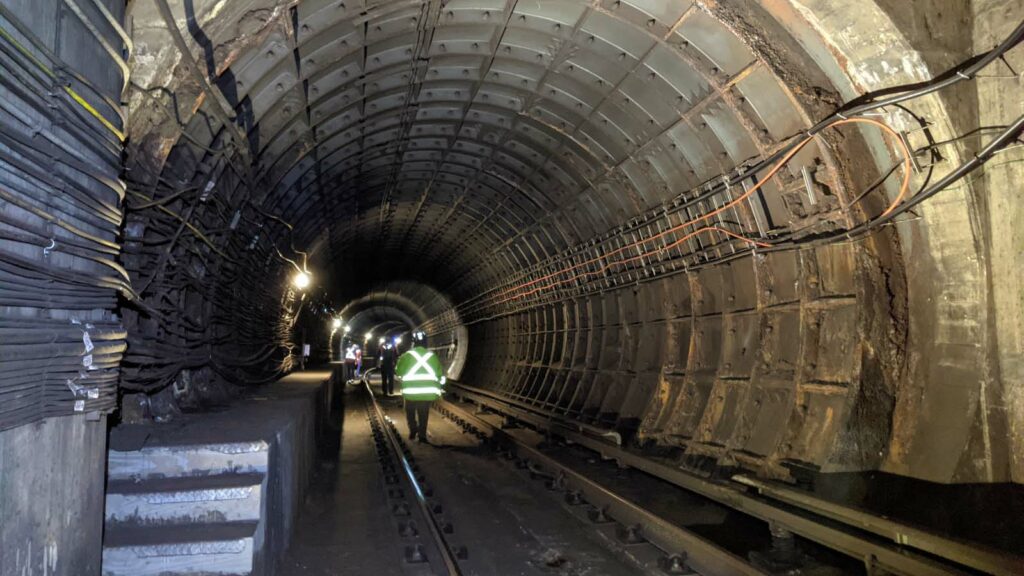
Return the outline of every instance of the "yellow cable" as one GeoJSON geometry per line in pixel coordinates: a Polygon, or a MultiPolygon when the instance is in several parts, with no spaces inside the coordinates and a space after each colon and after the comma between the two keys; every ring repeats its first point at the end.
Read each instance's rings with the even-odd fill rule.
{"type": "Polygon", "coordinates": [[[63,89],[67,93],[80,105],[113,133],[117,136],[119,142],[124,143],[125,139],[124,133],[115,126],[100,113],[88,102],[69,86],[64,86],[63,89]]]}
{"type": "Polygon", "coordinates": [[[23,54],[34,63],[48,75],[53,79],[56,75],[44,64],[40,61],[28,50],[23,46],[2,27],[0,27],[0,34],[11,43],[23,54]]]}
{"type": "MultiPolygon", "coordinates": [[[[124,143],[125,139],[124,133],[103,116],[103,115],[73,89],[69,86],[62,86],[63,90],[77,103],[117,137],[120,143],[124,143]]],[[[37,58],[2,27],[0,27],[0,35],[14,46],[49,77],[56,79],[56,74],[47,66],[37,58]]]]}

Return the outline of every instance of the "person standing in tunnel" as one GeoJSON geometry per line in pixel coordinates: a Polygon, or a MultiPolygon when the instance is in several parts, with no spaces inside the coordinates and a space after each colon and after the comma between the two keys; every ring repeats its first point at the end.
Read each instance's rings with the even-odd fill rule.
{"type": "Polygon", "coordinates": [[[345,382],[352,380],[355,376],[355,367],[356,363],[355,346],[351,344],[345,348],[345,355],[344,359],[345,369],[345,382]]]}
{"type": "Polygon", "coordinates": [[[416,439],[421,443],[428,443],[427,428],[429,412],[433,402],[441,397],[446,379],[443,374],[443,368],[439,359],[435,354],[421,345],[417,344],[398,358],[395,370],[400,383],[406,413],[410,439],[416,439]]]}
{"type": "Polygon", "coordinates": [[[387,343],[381,347],[380,362],[380,369],[382,381],[382,392],[386,398],[394,395],[394,384],[397,354],[393,345],[387,343]]]}

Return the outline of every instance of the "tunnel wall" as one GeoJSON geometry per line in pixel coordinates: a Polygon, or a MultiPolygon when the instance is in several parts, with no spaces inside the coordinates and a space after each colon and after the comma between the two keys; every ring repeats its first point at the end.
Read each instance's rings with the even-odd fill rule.
{"type": "MultiPolygon", "coordinates": [[[[737,207],[694,236],[612,269],[592,268],[556,289],[504,300],[493,295],[582,261],[598,261],[719,207],[728,194],[701,195],[738,166],[769,154],[796,133],[864,92],[932,77],[981,48],[963,39],[972,22],[1016,21],[1013,3],[931,1],[914,10],[899,2],[846,3],[810,1],[518,3],[381,4],[364,13],[358,4],[316,0],[293,6],[267,0],[224,3],[197,1],[167,17],[147,1],[133,5],[133,19],[142,25],[136,62],[141,89],[132,94],[134,143],[129,157],[136,174],[160,175],[151,192],[191,215],[225,257],[186,233],[174,252],[183,262],[201,254],[203,287],[180,290],[208,301],[197,315],[261,348],[273,340],[258,329],[281,314],[276,299],[289,266],[279,260],[307,249],[341,302],[357,298],[379,282],[411,277],[449,296],[473,343],[464,377],[532,398],[586,386],[587,417],[634,432],[637,441],[679,447],[694,466],[738,464],[782,476],[793,466],[819,471],[881,469],[944,482],[1011,480],[1019,394],[1002,385],[1002,369],[1016,366],[1011,344],[1018,316],[1012,292],[994,284],[989,249],[1009,268],[1012,243],[985,244],[1013,233],[979,226],[989,215],[979,183],[968,180],[865,240],[749,255],[751,243],[778,234],[828,235],[881,212],[897,194],[898,177],[863,197],[858,194],[900,157],[894,139],[871,128],[830,131],[804,150],[748,204],[737,207]],[[185,202],[179,182],[211,193],[185,202]],[[184,50],[167,50],[172,27],[184,35],[184,50]],[[255,269],[269,280],[255,285],[245,279],[255,269]],[[193,72],[206,67],[209,86],[193,72]],[[678,303],[655,303],[670,293],[678,303]]],[[[974,141],[956,138],[978,122],[980,80],[912,102],[911,111],[926,120],[944,155],[935,176],[967,157],[974,141]]],[[[931,146],[912,116],[887,109],[883,118],[916,146],[931,146]]],[[[171,220],[157,226],[154,242],[175,229],[171,220]]],[[[455,324],[436,320],[431,330],[448,331],[455,324]]],[[[130,266],[144,272],[154,260],[150,257],[130,266]]],[[[914,173],[912,190],[928,178],[914,173]]],[[[180,277],[186,265],[167,268],[180,277]]]]}
{"type": "MultiPolygon", "coordinates": [[[[554,412],[630,433],[636,442],[681,448],[683,463],[698,469],[739,465],[773,476],[789,477],[793,465],[823,472],[880,468],[888,445],[898,375],[903,368],[899,351],[905,327],[901,263],[893,257],[893,238],[745,256],[710,232],[708,241],[695,237],[685,248],[702,256],[680,262],[660,254],[612,269],[607,278],[591,281],[583,274],[561,275],[558,265],[527,267],[521,281],[553,276],[558,282],[533,280],[479,314],[484,318],[470,327],[474,349],[467,378],[554,412]]],[[[700,135],[693,142],[680,130],[665,145],[641,150],[632,157],[616,192],[640,200],[656,190],[677,190],[686,184],[670,168],[679,155],[704,178],[712,178],[719,158],[742,162],[748,149],[766,147],[807,125],[836,96],[818,70],[802,64],[802,48],[756,2],[707,7],[711,16],[698,16],[679,29],[683,46],[704,56],[688,62],[713,85],[729,88],[710,95],[688,124],[700,135]]],[[[830,209],[849,203],[866,171],[850,173],[845,167],[870,157],[862,144],[849,140],[818,147],[796,158],[777,187],[741,212],[738,219],[751,229],[843,226],[830,209]],[[799,177],[801,166],[811,170],[820,196],[810,203],[799,177]]],[[[558,257],[578,268],[630,248],[647,230],[667,230],[691,214],[675,200],[648,208],[626,223],[608,214],[609,202],[598,210],[608,221],[590,241],[558,257]]]]}
{"type": "MultiPolygon", "coordinates": [[[[1020,202],[1019,190],[1024,179],[1024,164],[1007,155],[1003,161],[994,163],[975,184],[979,189],[978,197],[982,206],[981,224],[986,231],[984,243],[989,271],[987,283],[992,295],[989,301],[990,334],[995,334],[995,349],[992,361],[998,368],[987,373],[985,411],[991,410],[996,426],[989,426],[989,436],[995,436],[995,443],[981,435],[981,445],[1004,445],[1001,435],[1006,438],[1005,447],[995,449],[1007,458],[1011,480],[1024,483],[1024,349],[1024,303],[1019,288],[1024,285],[1024,268],[1019,263],[1024,250],[1024,235],[1019,224],[1024,216],[1024,203],[1020,202]]],[[[1015,104],[1009,94],[1024,92],[1024,77],[1009,78],[1005,70],[981,81],[978,92],[980,125],[998,125],[1008,123],[1020,110],[1020,103],[1015,104]]],[[[983,50],[999,41],[1013,23],[1024,18],[1024,11],[1018,3],[1003,0],[979,3],[974,10],[973,50],[983,50]]],[[[1024,57],[1018,54],[1008,60],[1018,72],[1024,64],[1024,57]]],[[[1003,478],[998,466],[992,466],[992,473],[986,477],[1003,478]]]]}
{"type": "Polygon", "coordinates": [[[121,22],[125,3],[112,0],[76,3],[44,0],[3,1],[0,12],[0,518],[0,575],[99,575],[107,414],[116,408],[118,377],[126,336],[117,313],[118,297],[132,298],[127,276],[118,264],[123,184],[120,179],[123,121],[120,97],[126,77],[121,22]]]}
{"type": "MultiPolygon", "coordinates": [[[[1013,227],[1006,227],[1005,212],[989,199],[1003,197],[1007,188],[1000,183],[1015,163],[996,162],[986,165],[985,174],[994,174],[994,182],[968,177],[922,207],[920,220],[897,225],[906,269],[908,313],[907,371],[901,380],[884,470],[943,482],[1020,481],[1019,444],[1021,422],[1019,418],[1020,394],[1014,373],[1018,364],[1002,345],[1015,339],[1021,316],[1015,305],[1009,305],[1001,282],[1009,261],[992,261],[1016,242],[1013,227]],[[1001,302],[998,314],[994,302],[1001,302]]],[[[1023,19],[1024,9],[1017,3],[997,0],[967,3],[935,1],[911,9],[899,2],[881,2],[853,12],[827,2],[794,2],[779,18],[821,67],[844,97],[932,77],[981,48],[997,44],[992,26],[999,21],[1004,34],[1023,19]],[[870,29],[871,35],[856,31],[870,29]]],[[[1009,78],[1001,65],[980,76],[976,82],[919,101],[916,109],[930,119],[932,135],[940,142],[982,126],[1005,123],[1011,115],[1004,108],[1007,82],[1020,84],[1020,78],[1009,78]]],[[[945,163],[956,165],[968,157],[977,140],[941,148],[945,163]]],[[[1019,50],[1008,55],[1011,63],[1020,61],[1019,50]]]]}
{"type": "Polygon", "coordinates": [[[474,346],[469,380],[560,414],[630,433],[638,443],[655,443],[684,448],[688,464],[699,468],[711,463],[743,465],[770,475],[786,475],[780,464],[811,464],[823,471],[869,469],[880,465],[890,430],[880,425],[891,418],[894,391],[863,340],[869,327],[871,263],[852,246],[834,246],[738,259],[729,264],[681,274],[537,308],[470,328],[474,346]]]}
{"type": "MultiPolygon", "coordinates": [[[[571,297],[473,327],[473,341],[487,343],[485,358],[472,364],[471,379],[558,413],[636,433],[637,441],[684,448],[683,464],[697,468],[741,465],[768,475],[789,476],[794,466],[819,471],[881,469],[942,482],[1018,480],[1019,398],[1011,380],[1001,380],[993,355],[999,345],[997,323],[1016,325],[1020,316],[997,287],[989,294],[989,276],[1017,266],[985,267],[989,242],[997,253],[1007,255],[1013,231],[982,225],[987,195],[999,192],[969,180],[923,210],[923,221],[898,225],[898,248],[837,245],[828,250],[802,251],[752,259],[663,281],[663,288],[638,273],[636,286],[582,299],[571,297]],[[1009,308],[1007,316],[992,315],[987,300],[994,296],[1009,308]],[[900,261],[910,266],[903,278],[900,261]]],[[[981,49],[962,32],[978,13],[987,49],[999,41],[989,27],[1000,17],[1004,35],[1020,20],[1020,9],[1003,2],[935,2],[918,10],[888,2],[852,11],[846,4],[803,2],[708,6],[772,66],[788,68],[766,37],[758,40],[751,21],[761,7],[813,58],[843,100],[900,83],[926,80],[981,49]]],[[[930,129],[941,141],[978,126],[978,97],[989,100],[1019,80],[1004,74],[921,101],[918,109],[938,124],[930,129]]],[[[882,165],[888,155],[875,134],[868,134],[867,149],[847,149],[848,158],[873,158],[882,165]]],[[[949,164],[960,162],[956,148],[943,151],[949,164]]],[[[1007,165],[994,167],[997,181],[1005,182],[1007,165]]],[[[996,125],[1013,119],[1005,110],[996,125]]]]}

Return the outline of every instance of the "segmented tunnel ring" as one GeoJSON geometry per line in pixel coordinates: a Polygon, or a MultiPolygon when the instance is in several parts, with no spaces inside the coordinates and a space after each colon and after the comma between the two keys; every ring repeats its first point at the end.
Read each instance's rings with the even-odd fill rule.
{"type": "MultiPolygon", "coordinates": [[[[137,52],[146,56],[144,69],[179,63],[188,68],[134,94],[133,184],[187,212],[196,229],[230,230],[212,244],[238,262],[222,262],[179,227],[179,217],[142,211],[129,219],[151,243],[172,238],[175,256],[186,262],[198,250],[202,275],[228,276],[208,291],[172,282],[173,300],[195,298],[216,311],[219,330],[272,356],[268,338],[289,353],[277,367],[290,367],[297,346],[277,312],[279,297],[263,283],[239,288],[232,280],[249,268],[284,275],[299,260],[345,282],[338,299],[388,294],[393,281],[412,278],[443,293],[452,305],[433,312],[419,328],[447,344],[459,328],[475,346],[465,377],[479,382],[487,371],[510,394],[543,396],[563,415],[616,428],[666,446],[684,447],[692,467],[737,461],[751,471],[777,477],[797,468],[877,469],[886,466],[892,415],[907,399],[905,347],[911,322],[935,312],[908,313],[908,294],[929,286],[909,286],[901,227],[867,226],[896,223],[894,204],[914,204],[906,183],[926,185],[936,163],[946,109],[919,98],[977,75],[970,62],[922,84],[897,74],[891,58],[915,55],[905,43],[863,64],[804,43],[868,25],[828,20],[819,30],[786,12],[788,3],[768,3],[751,12],[725,3],[661,2],[380,2],[369,7],[346,2],[247,0],[189,13],[158,14],[139,3],[137,52]],[[896,72],[876,82],[899,94],[879,94],[846,85],[862,66],[896,72]],[[757,191],[752,184],[794,142],[821,133],[757,191]],[[553,275],[552,289],[511,293],[479,307],[474,299],[553,275]],[[632,246],[706,216],[706,225],[633,254],[632,246]],[[182,54],[154,49],[166,44],[168,28],[196,42],[182,54]],[[147,91],[204,95],[190,111],[147,91]],[[825,135],[821,129],[849,122],[875,123],[825,135]],[[850,455],[834,446],[850,436],[861,449],[850,455]],[[238,123],[217,122],[223,98],[238,123]],[[190,80],[205,61],[210,77],[194,86],[190,80]],[[177,197],[188,189],[200,197],[190,205],[177,197]],[[774,245],[807,236],[814,243],[774,245]],[[903,166],[931,165],[914,176],[903,166]],[[860,415],[879,425],[857,426],[860,415]],[[842,235],[868,233],[853,243],[842,235]],[[628,258],[604,260],[628,249],[628,258]]],[[[130,256],[129,269],[149,285],[169,256],[154,251],[130,256]]],[[[168,384],[175,371],[132,372],[129,384],[147,390],[168,384]]],[[[234,366],[228,350],[212,356],[218,376],[236,376],[250,365],[234,366]]],[[[956,460],[917,475],[944,482],[955,476],[956,460]]],[[[155,334],[129,327],[140,347],[154,346],[155,334]]],[[[935,187],[918,189],[929,195],[949,185],[939,165],[935,187]]],[[[295,317],[295,297],[287,300],[288,321],[295,317]]],[[[923,215],[941,230],[944,217],[923,215]]],[[[871,2],[856,12],[881,11],[871,2]]],[[[419,307],[434,302],[422,292],[419,307]]],[[[893,26],[882,13],[876,24],[893,26]]]]}
{"type": "MultiPolygon", "coordinates": [[[[894,521],[891,508],[853,509],[869,500],[823,501],[810,492],[848,473],[883,492],[898,485],[1018,483],[1024,480],[1021,329],[1018,162],[1012,155],[1024,127],[1018,108],[1024,5],[1014,0],[898,2],[891,0],[187,0],[16,0],[0,4],[0,455],[12,446],[27,464],[2,470],[0,505],[12,505],[17,558],[49,570],[54,542],[63,564],[91,570],[100,535],[49,522],[53,510],[94,519],[102,493],[103,420],[157,418],[236,385],[256,386],[311,362],[334,344],[323,329],[346,301],[355,320],[389,336],[408,327],[425,333],[454,376],[487,389],[461,391],[557,438],[559,434],[774,525],[771,535],[816,537],[872,566],[925,571],[924,554],[989,572],[1014,573],[999,497],[978,502],[968,486],[952,490],[968,513],[990,506],[992,521],[914,529],[920,509],[894,521]],[[20,486],[37,487],[52,497],[24,507],[20,486]],[[734,474],[726,489],[694,477],[708,472],[734,474]],[[645,458],[647,448],[673,454],[671,463],[645,458]],[[80,474],[81,488],[61,488],[80,474]]],[[[534,476],[551,471],[519,461],[534,476]]],[[[626,541],[647,534],[626,526],[626,541]]],[[[555,473],[553,488],[574,481],[555,473]]]]}

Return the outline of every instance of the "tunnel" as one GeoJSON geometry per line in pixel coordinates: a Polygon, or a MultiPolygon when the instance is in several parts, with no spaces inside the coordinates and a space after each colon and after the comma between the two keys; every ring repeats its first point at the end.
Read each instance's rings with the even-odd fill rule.
{"type": "Polygon", "coordinates": [[[0,0],[0,576],[451,574],[1024,574],[1024,257],[1024,140],[1024,3],[1007,0],[0,0]],[[403,402],[382,388],[389,361],[421,349],[443,367],[423,443],[409,439],[403,402]]]}

